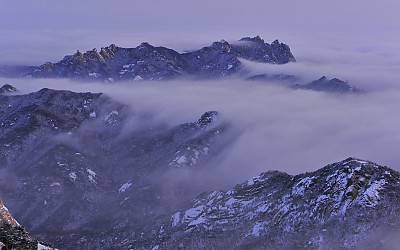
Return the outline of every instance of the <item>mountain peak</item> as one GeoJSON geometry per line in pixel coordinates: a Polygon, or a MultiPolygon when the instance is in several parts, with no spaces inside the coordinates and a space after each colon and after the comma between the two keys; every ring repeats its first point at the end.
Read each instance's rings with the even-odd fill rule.
{"type": "Polygon", "coordinates": [[[9,84],[7,84],[3,85],[0,89],[0,94],[4,93],[15,92],[18,90],[13,86],[9,84]]]}
{"type": "Polygon", "coordinates": [[[13,217],[8,210],[4,205],[3,201],[0,198],[0,224],[4,224],[4,223],[8,224],[12,226],[19,226],[19,224],[13,217]]]}
{"type": "Polygon", "coordinates": [[[251,42],[260,43],[264,44],[265,43],[263,39],[259,36],[258,35],[254,37],[244,37],[239,40],[240,41],[247,41],[251,42]]]}
{"type": "Polygon", "coordinates": [[[222,77],[229,75],[240,73],[242,63],[239,58],[262,63],[282,64],[295,61],[289,47],[283,44],[273,45],[266,44],[260,36],[242,38],[241,41],[247,41],[250,43],[235,43],[231,44],[224,40],[218,41],[213,43],[209,46],[198,50],[185,53],[179,53],[171,49],[160,47],[155,47],[147,42],[144,42],[135,48],[121,48],[111,44],[110,46],[101,48],[100,53],[96,49],[90,50],[84,53],[78,52],[71,56],[69,55],[57,63],[38,66],[31,72],[27,74],[33,77],[74,78],[102,80],[106,81],[111,78],[115,80],[134,80],[139,76],[145,80],[165,80],[188,75],[201,78],[222,77]]]}
{"type": "Polygon", "coordinates": [[[200,127],[204,128],[208,126],[215,121],[216,117],[218,116],[218,112],[216,111],[207,111],[209,112],[205,112],[197,122],[200,127]]]}
{"type": "Polygon", "coordinates": [[[317,80],[320,81],[326,81],[327,79],[327,77],[326,76],[322,76],[322,77],[317,80]]]}
{"type": "Polygon", "coordinates": [[[319,91],[323,91],[333,93],[355,93],[359,94],[361,93],[365,93],[365,91],[361,89],[359,89],[351,85],[346,81],[341,80],[337,78],[334,78],[330,80],[325,76],[322,76],[322,77],[309,83],[303,85],[297,84],[293,86],[296,89],[303,89],[319,91]]]}
{"type": "Polygon", "coordinates": [[[280,43],[278,39],[277,39],[273,41],[272,44],[273,45],[280,45],[280,43]]]}
{"type": "Polygon", "coordinates": [[[136,48],[141,49],[145,49],[154,48],[152,45],[147,42],[143,42],[136,48]]]}
{"type": "MultiPolygon", "coordinates": [[[[400,187],[400,176],[398,172],[371,162],[352,157],[343,161],[331,164],[316,171],[293,176],[277,171],[270,171],[252,178],[228,191],[216,191],[204,194],[193,201],[193,206],[175,213],[170,218],[170,225],[164,225],[165,231],[172,232],[173,240],[164,245],[173,248],[175,243],[185,239],[186,247],[190,249],[198,234],[213,235],[214,244],[218,244],[218,248],[227,248],[226,239],[234,240],[237,248],[249,246],[253,249],[258,249],[267,245],[272,249],[290,249],[296,242],[296,249],[333,249],[344,247],[354,249],[363,241],[380,231],[377,225],[385,225],[395,230],[399,225],[398,212],[399,203],[397,198],[400,187]]],[[[378,245],[370,249],[381,249],[378,245]]]]}

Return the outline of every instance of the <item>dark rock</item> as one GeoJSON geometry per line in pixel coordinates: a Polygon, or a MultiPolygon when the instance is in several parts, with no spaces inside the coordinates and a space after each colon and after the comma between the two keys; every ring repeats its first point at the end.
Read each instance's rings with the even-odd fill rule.
{"type": "Polygon", "coordinates": [[[324,76],[319,79],[311,82],[304,85],[297,84],[293,86],[291,86],[295,89],[302,89],[318,91],[322,91],[332,93],[344,93],[359,94],[367,92],[365,91],[357,88],[351,85],[347,82],[336,78],[329,80],[324,76]]]}
{"type": "Polygon", "coordinates": [[[198,121],[199,126],[203,128],[207,127],[208,126],[212,123],[213,123],[218,114],[218,112],[214,111],[209,111],[205,113],[204,113],[198,121]]]}
{"type": "Polygon", "coordinates": [[[0,89],[0,94],[4,93],[15,92],[17,91],[17,89],[11,85],[7,84],[3,85],[0,89]]]}
{"type": "Polygon", "coordinates": [[[143,79],[150,80],[164,80],[173,79],[181,77],[210,78],[221,77],[238,73],[241,69],[242,64],[239,59],[244,59],[259,62],[279,64],[291,62],[296,62],[288,46],[275,40],[272,44],[264,43],[264,40],[257,36],[253,38],[244,38],[237,42],[231,44],[223,40],[219,42],[215,42],[210,46],[194,51],[181,54],[173,50],[163,47],[155,47],[145,42],[135,48],[121,48],[114,45],[103,48],[99,52],[95,49],[82,53],[78,51],[73,56],[65,56],[64,59],[56,63],[46,63],[26,74],[35,77],[58,78],[92,79],[105,80],[126,80],[130,79],[139,80],[143,79]]]}
{"type": "Polygon", "coordinates": [[[34,249],[34,250],[38,249],[38,246],[40,243],[36,238],[32,236],[21,226],[18,223],[13,217],[6,207],[4,205],[2,200],[0,200],[0,249],[34,249]]]}

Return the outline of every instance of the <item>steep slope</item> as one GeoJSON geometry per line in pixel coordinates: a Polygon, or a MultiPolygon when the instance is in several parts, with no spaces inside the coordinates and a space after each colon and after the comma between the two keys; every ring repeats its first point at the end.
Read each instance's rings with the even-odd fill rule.
{"type": "Polygon", "coordinates": [[[53,249],[46,246],[41,243],[35,238],[29,235],[26,231],[13,217],[8,210],[4,205],[2,200],[0,200],[0,249],[27,249],[25,250],[32,249],[53,249]]]}
{"type": "Polygon", "coordinates": [[[8,84],[3,85],[0,89],[0,94],[8,93],[12,92],[16,92],[17,90],[16,88],[8,84]]]}
{"type": "Polygon", "coordinates": [[[60,78],[96,79],[107,80],[126,80],[130,79],[139,80],[143,79],[152,80],[164,80],[177,78],[182,76],[200,78],[220,77],[240,72],[242,63],[238,60],[242,58],[253,61],[266,63],[281,64],[291,62],[296,62],[288,46],[276,40],[271,44],[265,43],[259,36],[252,38],[246,37],[235,43],[231,44],[223,40],[219,42],[214,42],[211,46],[203,48],[199,50],[181,54],[171,49],[163,47],[155,47],[147,43],[143,43],[135,48],[123,48],[112,45],[102,48],[99,53],[96,49],[82,53],[78,51],[73,55],[64,57],[61,61],[54,63],[47,62],[27,74],[35,77],[60,78]]]}
{"type": "Polygon", "coordinates": [[[165,222],[158,225],[158,229],[148,232],[154,243],[146,247],[161,249],[356,249],[393,249],[390,241],[399,233],[400,191],[400,176],[398,172],[374,163],[353,158],[329,165],[317,171],[293,176],[278,171],[266,172],[245,182],[226,192],[217,191],[203,195],[193,201],[192,207],[176,212],[165,222]]]}
{"type": "Polygon", "coordinates": [[[68,246],[80,242],[76,239],[82,236],[87,238],[91,247],[95,247],[102,242],[93,242],[91,235],[106,234],[122,228],[132,234],[149,221],[149,217],[160,215],[177,208],[191,197],[193,190],[185,188],[189,183],[176,186],[168,182],[168,175],[180,169],[194,169],[206,164],[222,147],[223,135],[228,126],[218,121],[217,112],[206,112],[198,121],[172,126],[151,122],[151,114],[133,112],[130,107],[122,105],[101,94],[71,92],[43,89],[37,92],[25,95],[0,95],[0,188],[4,199],[14,214],[30,231],[60,246],[68,246]]]}

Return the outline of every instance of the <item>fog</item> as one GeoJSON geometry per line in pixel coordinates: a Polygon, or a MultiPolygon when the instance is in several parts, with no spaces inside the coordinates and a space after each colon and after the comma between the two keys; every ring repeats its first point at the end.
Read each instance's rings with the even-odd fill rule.
{"type": "Polygon", "coordinates": [[[1,79],[2,82],[10,82],[24,93],[38,90],[43,87],[58,89],[67,89],[80,92],[101,92],[125,104],[130,105],[135,112],[152,114],[152,123],[167,123],[172,126],[197,120],[205,111],[214,110],[219,111],[221,115],[219,119],[226,121],[231,125],[235,141],[214,161],[217,165],[214,169],[219,177],[228,175],[232,180],[241,181],[268,170],[279,170],[294,174],[315,170],[331,163],[343,160],[350,156],[366,159],[400,170],[398,148],[400,141],[400,120],[397,114],[400,104],[400,89],[387,89],[360,95],[335,95],[319,92],[294,90],[280,86],[278,82],[261,83],[238,80],[202,81],[139,82],[105,83],[83,83],[64,80],[24,79],[1,79]]]}

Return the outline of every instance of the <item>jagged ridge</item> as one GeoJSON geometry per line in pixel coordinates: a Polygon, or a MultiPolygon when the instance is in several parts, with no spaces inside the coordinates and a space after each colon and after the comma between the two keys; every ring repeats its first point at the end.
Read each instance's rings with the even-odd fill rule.
{"type": "Polygon", "coordinates": [[[293,176],[277,171],[266,172],[245,182],[226,192],[216,191],[203,196],[193,201],[193,207],[174,213],[167,222],[158,226],[162,228],[157,235],[158,239],[152,244],[160,249],[182,248],[189,249],[207,248],[258,249],[351,249],[364,246],[364,249],[381,249],[387,247],[384,240],[388,233],[396,232],[399,225],[400,193],[400,176],[398,172],[374,163],[353,158],[349,158],[343,161],[329,165],[317,171],[293,176]]]}
{"type": "Polygon", "coordinates": [[[135,48],[121,48],[113,44],[107,47],[101,48],[100,52],[95,49],[82,53],[78,51],[73,55],[64,57],[64,59],[57,63],[52,63],[48,62],[36,68],[33,72],[28,74],[34,77],[47,77],[54,78],[61,77],[72,78],[95,79],[123,80],[132,79],[139,80],[143,79],[154,80],[160,80],[171,79],[183,76],[188,76],[204,78],[219,77],[236,73],[240,70],[242,64],[239,59],[242,58],[253,61],[267,63],[282,64],[296,61],[287,45],[282,43],[277,40],[270,44],[264,42],[259,36],[253,38],[247,37],[231,44],[223,40],[219,42],[214,42],[211,46],[202,48],[202,49],[181,54],[171,49],[163,47],[155,47],[147,43],[143,43],[135,48]]]}

